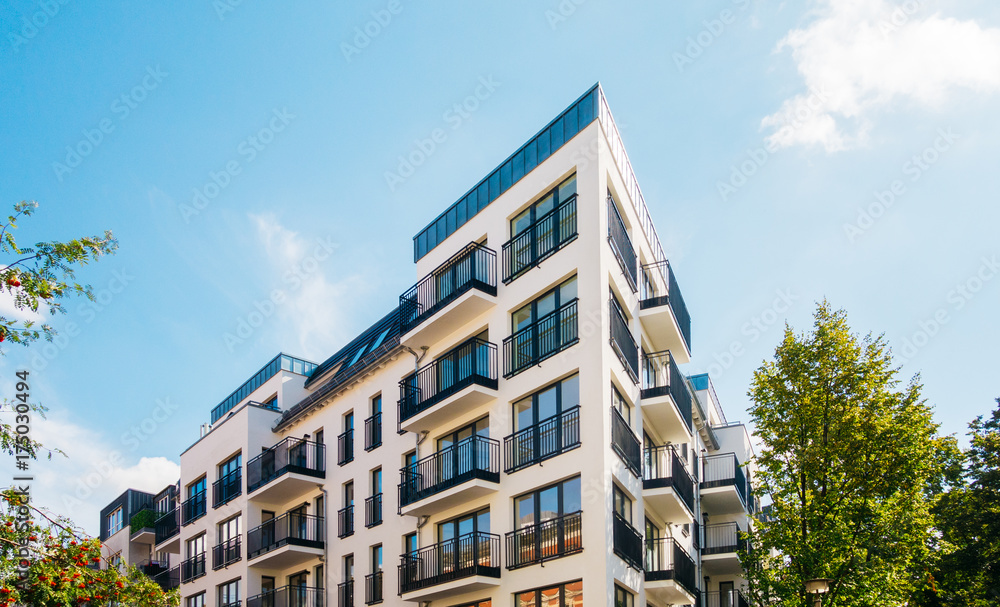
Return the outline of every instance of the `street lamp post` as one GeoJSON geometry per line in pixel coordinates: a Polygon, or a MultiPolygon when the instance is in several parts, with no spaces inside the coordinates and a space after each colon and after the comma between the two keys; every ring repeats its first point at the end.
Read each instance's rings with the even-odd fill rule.
{"type": "Polygon", "coordinates": [[[815,579],[807,580],[805,583],[805,589],[808,594],[815,594],[816,596],[814,607],[822,607],[822,595],[828,593],[831,579],[825,578],[817,578],[815,579]]]}

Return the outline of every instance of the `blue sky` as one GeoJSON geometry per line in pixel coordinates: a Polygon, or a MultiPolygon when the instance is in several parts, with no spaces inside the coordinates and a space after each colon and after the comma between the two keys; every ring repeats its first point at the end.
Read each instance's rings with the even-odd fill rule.
{"type": "Polygon", "coordinates": [[[415,281],[411,238],[428,222],[597,80],[604,87],[693,319],[693,373],[709,370],[731,419],[745,419],[746,391],[753,370],[774,351],[785,320],[804,331],[819,298],[846,309],[857,332],[883,332],[901,358],[905,378],[919,371],[944,432],[962,432],[970,419],[992,409],[1000,332],[995,317],[1000,290],[996,161],[1000,156],[1000,6],[984,1],[825,0],[796,3],[742,0],[695,3],[576,1],[283,3],[280,7],[233,1],[104,4],[9,1],[2,8],[0,186],[8,205],[34,198],[41,206],[16,234],[24,243],[114,230],[121,251],[79,274],[98,293],[98,303],[70,302],[59,345],[4,352],[0,382],[9,396],[15,370],[33,368],[33,395],[53,410],[35,435],[71,455],[39,465],[38,498],[96,532],[96,510],[128,485],[154,491],[175,475],[179,453],[195,439],[211,408],[280,350],[320,361],[393,307],[400,293],[415,281]],[[386,179],[437,128],[447,136],[404,180],[386,179]],[[265,311],[260,326],[238,334],[256,309],[265,311]],[[479,91],[473,110],[455,110],[479,91]],[[267,303],[277,289],[283,303],[267,303]]]}

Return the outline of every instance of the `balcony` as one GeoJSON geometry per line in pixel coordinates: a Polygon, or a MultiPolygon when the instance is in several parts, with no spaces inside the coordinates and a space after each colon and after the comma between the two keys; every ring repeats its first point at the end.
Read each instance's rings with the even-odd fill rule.
{"type": "Polygon", "coordinates": [[[610,342],[615,353],[622,363],[633,382],[638,383],[639,361],[639,349],[631,333],[627,322],[618,306],[612,300],[609,304],[610,326],[610,342]]]}
{"type": "Polygon", "coordinates": [[[165,591],[178,588],[180,584],[180,565],[171,569],[162,571],[152,577],[152,580],[162,588],[165,591]]]}
{"type": "Polygon", "coordinates": [[[338,603],[338,607],[354,607],[354,579],[347,580],[349,581],[338,584],[337,589],[338,603]]]}
{"type": "Polygon", "coordinates": [[[690,555],[672,538],[646,539],[645,566],[645,586],[647,594],[662,603],[669,604],[694,604],[698,593],[696,567],[690,555]]]}
{"type": "Polygon", "coordinates": [[[354,504],[338,510],[338,538],[342,539],[350,536],[354,534],[355,525],[354,524],[354,504]]]}
{"type": "Polygon", "coordinates": [[[179,535],[180,529],[179,518],[180,510],[175,507],[160,516],[155,523],[155,543],[157,550],[170,553],[175,553],[179,552],[179,535]]]}
{"type": "Polygon", "coordinates": [[[719,592],[708,592],[702,593],[703,597],[701,604],[702,607],[749,607],[749,603],[740,590],[730,590],[719,592]]]}
{"type": "Polygon", "coordinates": [[[139,564],[138,567],[141,572],[148,577],[153,578],[160,574],[169,570],[169,559],[161,561],[151,559],[147,559],[139,564]]]}
{"type": "Polygon", "coordinates": [[[503,283],[508,284],[522,275],[532,268],[538,266],[541,262],[577,237],[577,225],[576,208],[577,196],[573,194],[556,208],[548,212],[502,246],[503,283]]]}
{"type": "Polygon", "coordinates": [[[399,567],[399,593],[404,601],[428,601],[447,598],[476,591],[482,591],[499,586],[500,570],[500,536],[482,532],[476,532],[438,543],[415,552],[402,555],[399,567]]]}
{"type": "Polygon", "coordinates": [[[643,570],[643,540],[641,534],[622,516],[615,512],[613,516],[613,551],[631,567],[639,571],[643,570]]]}
{"type": "Polygon", "coordinates": [[[642,451],[640,442],[636,437],[629,424],[615,408],[611,406],[611,422],[612,440],[611,445],[613,450],[622,460],[631,472],[638,477],[642,478],[642,451]]]}
{"type": "Polygon", "coordinates": [[[506,534],[507,569],[511,570],[567,556],[582,551],[582,512],[579,511],[544,521],[538,524],[527,526],[506,534]]]}
{"type": "Polygon", "coordinates": [[[326,459],[325,445],[303,439],[288,437],[264,451],[247,463],[247,490],[249,498],[269,502],[292,501],[316,490],[317,479],[324,479],[326,459]]]}
{"type": "Polygon", "coordinates": [[[380,571],[370,574],[365,577],[365,605],[371,605],[383,602],[383,572],[380,571]]]}
{"type": "Polygon", "coordinates": [[[472,242],[400,296],[400,322],[401,344],[413,348],[437,342],[454,329],[473,319],[494,305],[497,291],[496,272],[496,252],[482,245],[472,242]]]}
{"type": "Polygon", "coordinates": [[[608,240],[614,254],[633,293],[637,291],[637,256],[613,198],[609,194],[607,198],[608,216],[608,240]]]}
{"type": "Polygon", "coordinates": [[[350,428],[338,436],[338,465],[342,466],[354,461],[354,429],[350,428]]]}
{"type": "Polygon", "coordinates": [[[643,499],[647,508],[651,508],[658,512],[663,520],[675,524],[684,524],[694,522],[694,505],[695,483],[685,466],[683,460],[672,445],[645,448],[644,453],[643,486],[643,499]]]}
{"type": "Polygon", "coordinates": [[[689,442],[693,435],[693,421],[692,416],[693,398],[686,379],[677,366],[670,351],[648,354],[644,353],[642,363],[640,400],[643,414],[650,424],[654,426],[665,441],[676,443],[689,442]]]}
{"type": "Polygon", "coordinates": [[[497,345],[477,338],[472,338],[454,348],[399,382],[400,396],[398,404],[400,427],[403,431],[417,432],[430,431],[447,424],[460,415],[495,398],[498,385],[497,364],[497,345]]]}
{"type": "Polygon", "coordinates": [[[705,575],[740,574],[741,568],[738,552],[746,550],[746,542],[742,535],[743,531],[736,522],[729,522],[702,526],[702,564],[705,575]]]}
{"type": "Polygon", "coordinates": [[[665,259],[657,262],[642,266],[642,286],[640,294],[640,318],[655,348],[674,351],[681,364],[689,362],[691,347],[691,320],[670,264],[665,259]]]}
{"type": "Polygon", "coordinates": [[[504,378],[510,378],[574,345],[579,342],[578,327],[578,299],[573,299],[557,309],[538,319],[534,323],[523,328],[504,340],[504,378]]]}
{"type": "Polygon", "coordinates": [[[206,573],[206,556],[203,552],[182,562],[180,568],[180,583],[187,583],[205,575],[206,573]]]}
{"type": "Polygon", "coordinates": [[[750,486],[742,466],[733,452],[724,454],[702,457],[701,494],[702,509],[712,515],[725,514],[737,514],[744,513],[750,505],[749,496],[751,495],[750,486]]]}
{"type": "Polygon", "coordinates": [[[241,536],[237,536],[227,541],[213,546],[213,570],[218,570],[241,560],[242,556],[241,536]]]}
{"type": "Polygon", "coordinates": [[[365,452],[370,451],[382,445],[382,413],[380,412],[373,415],[365,420],[365,452]]]}
{"type": "Polygon", "coordinates": [[[428,515],[496,491],[500,480],[499,441],[476,435],[437,452],[401,470],[401,482],[399,486],[400,504],[400,514],[417,516],[428,515]]]}
{"type": "Polygon", "coordinates": [[[302,586],[284,586],[247,598],[246,607],[325,607],[325,589],[302,586]]]}
{"type": "Polygon", "coordinates": [[[365,499],[365,527],[370,528],[382,524],[383,520],[382,493],[378,493],[365,499]]]}
{"type": "Polygon", "coordinates": [[[300,565],[323,555],[325,536],[324,518],[316,516],[289,512],[265,522],[247,533],[247,558],[251,565],[271,569],[281,569],[300,565]]]}
{"type": "Polygon", "coordinates": [[[213,508],[217,508],[227,503],[242,493],[242,469],[236,469],[226,475],[213,483],[213,508]]]}
{"type": "Polygon", "coordinates": [[[155,543],[155,523],[159,515],[148,507],[144,507],[136,513],[133,514],[128,522],[129,526],[130,542],[134,543],[150,545],[155,543]]]}
{"type": "Polygon", "coordinates": [[[187,525],[202,517],[206,514],[206,491],[202,490],[182,503],[182,507],[181,522],[182,526],[187,525]]]}
{"type": "Polygon", "coordinates": [[[536,464],[576,448],[581,444],[579,423],[580,407],[576,406],[531,426],[522,429],[504,438],[505,466],[504,471],[509,474],[536,464]]]}

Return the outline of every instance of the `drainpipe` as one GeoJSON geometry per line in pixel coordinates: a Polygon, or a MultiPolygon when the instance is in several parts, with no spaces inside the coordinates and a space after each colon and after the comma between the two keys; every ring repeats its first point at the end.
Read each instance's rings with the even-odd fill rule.
{"type": "Polygon", "coordinates": [[[331,565],[329,560],[330,530],[330,526],[329,519],[327,515],[330,507],[328,493],[324,485],[318,485],[323,495],[323,499],[324,509],[323,514],[325,538],[324,539],[324,553],[322,559],[324,566],[324,578],[323,582],[324,598],[324,605],[333,605],[330,601],[330,585],[326,580],[331,578],[329,576],[331,565]]]}

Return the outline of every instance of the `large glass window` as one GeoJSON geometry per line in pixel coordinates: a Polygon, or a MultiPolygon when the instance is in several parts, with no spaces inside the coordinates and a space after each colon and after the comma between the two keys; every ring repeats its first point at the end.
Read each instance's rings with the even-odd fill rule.
{"type": "Polygon", "coordinates": [[[186,607],[205,607],[205,598],[206,594],[207,593],[203,592],[194,596],[186,598],[186,607]]]}
{"type": "Polygon", "coordinates": [[[381,544],[379,544],[371,547],[371,573],[381,572],[383,569],[383,548],[381,544]]]}
{"type": "Polygon", "coordinates": [[[514,499],[515,513],[515,529],[520,529],[560,517],[566,514],[575,513],[581,511],[580,476],[562,482],[518,497],[514,499]]]}
{"type": "Polygon", "coordinates": [[[524,328],[569,302],[577,297],[577,286],[576,275],[530,303],[515,311],[512,315],[512,331],[516,332],[524,328]]]}
{"type": "Polygon", "coordinates": [[[187,486],[188,492],[188,497],[189,499],[198,495],[205,492],[206,488],[206,479],[207,478],[203,477],[196,482],[191,484],[187,486]]]}
{"type": "Polygon", "coordinates": [[[582,588],[582,580],[518,593],[515,596],[515,607],[583,607],[582,588]]]}
{"type": "Polygon", "coordinates": [[[489,509],[485,509],[478,512],[438,524],[438,542],[446,542],[474,533],[490,533],[490,513],[489,509]]]}
{"type": "Polygon", "coordinates": [[[613,485],[613,511],[617,514],[624,518],[627,522],[631,523],[632,501],[617,485],[613,485]]]}
{"type": "MultiPolygon", "coordinates": [[[[512,238],[522,232],[558,206],[576,194],[576,174],[564,181],[558,186],[544,195],[537,201],[513,218],[510,222],[511,234],[512,238]]],[[[552,224],[550,223],[548,227],[550,232],[552,224]]]]}
{"type": "Polygon", "coordinates": [[[634,603],[634,596],[630,592],[615,584],[615,607],[633,607],[634,603]]]}
{"type": "Polygon", "coordinates": [[[238,454],[222,464],[219,465],[219,477],[223,478],[232,473],[234,473],[241,468],[241,454],[238,454]]]}
{"type": "Polygon", "coordinates": [[[238,515],[218,525],[218,539],[220,544],[240,537],[242,524],[241,523],[241,515],[238,515]]]}
{"type": "Polygon", "coordinates": [[[112,535],[123,528],[124,523],[123,519],[124,515],[122,507],[119,507],[107,516],[107,525],[108,535],[112,535]]]}
{"type": "Polygon", "coordinates": [[[578,406],[580,401],[579,392],[579,375],[577,374],[547,387],[540,391],[513,404],[514,432],[518,431],[538,424],[574,407],[578,406]]]}
{"type": "Polygon", "coordinates": [[[632,422],[632,406],[622,395],[616,387],[612,384],[612,404],[615,409],[630,426],[632,422]]]}
{"type": "Polygon", "coordinates": [[[198,537],[188,540],[186,546],[188,559],[204,554],[206,549],[205,546],[205,534],[198,535],[198,537]]]}
{"type": "Polygon", "coordinates": [[[218,586],[219,605],[223,607],[230,605],[240,605],[239,584],[239,580],[234,580],[218,586]]]}

